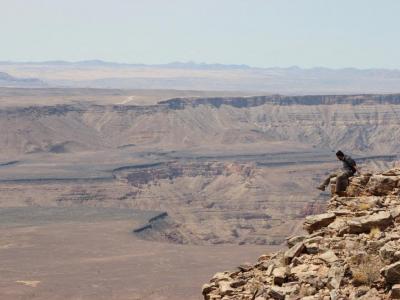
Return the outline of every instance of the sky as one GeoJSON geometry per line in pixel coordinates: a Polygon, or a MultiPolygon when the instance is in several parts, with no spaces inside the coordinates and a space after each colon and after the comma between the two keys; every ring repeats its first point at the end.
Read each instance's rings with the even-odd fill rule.
{"type": "Polygon", "coordinates": [[[96,59],[116,62],[158,64],[180,61],[231,64],[245,64],[258,67],[282,67],[297,66],[305,68],[318,67],[343,68],[347,67],[400,69],[400,0],[394,0],[139,0],[0,0],[0,61],[30,61],[63,60],[74,61],[96,59]]]}

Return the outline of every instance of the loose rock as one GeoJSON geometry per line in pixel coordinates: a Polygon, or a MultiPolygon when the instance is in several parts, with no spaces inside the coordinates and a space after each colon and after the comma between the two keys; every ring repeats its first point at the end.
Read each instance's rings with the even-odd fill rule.
{"type": "Polygon", "coordinates": [[[335,220],[336,216],[334,213],[326,213],[324,214],[323,214],[311,216],[306,217],[306,219],[303,226],[305,230],[306,230],[310,233],[327,226],[335,220]]]}
{"type": "Polygon", "coordinates": [[[205,300],[269,300],[273,299],[290,300],[379,300],[400,299],[400,168],[385,172],[351,177],[346,197],[334,196],[329,200],[327,213],[314,216],[308,216],[303,224],[309,235],[293,236],[287,239],[288,250],[262,255],[255,265],[241,265],[236,272],[223,272],[215,274],[210,283],[203,286],[202,291],[205,300]]]}

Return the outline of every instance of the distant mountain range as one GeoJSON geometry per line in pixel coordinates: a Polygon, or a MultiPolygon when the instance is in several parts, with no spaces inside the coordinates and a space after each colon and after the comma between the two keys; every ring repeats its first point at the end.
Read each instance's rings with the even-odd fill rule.
{"type": "Polygon", "coordinates": [[[71,61],[57,60],[37,62],[24,62],[4,61],[0,61],[0,65],[32,65],[65,66],[77,66],[100,67],[148,67],[163,68],[161,67],[170,68],[195,69],[259,69],[243,64],[210,64],[206,63],[186,62],[173,62],[165,64],[142,64],[124,63],[112,62],[100,60],[93,60],[71,61]]]}
{"type": "Polygon", "coordinates": [[[74,62],[63,61],[30,62],[0,62],[0,72],[7,72],[9,77],[0,81],[0,86],[6,86],[19,80],[26,81],[26,78],[32,78],[30,84],[42,86],[44,82],[50,87],[77,87],[133,89],[168,89],[189,90],[248,91],[262,93],[301,94],[389,93],[400,93],[400,70],[394,69],[363,69],[351,68],[333,69],[320,67],[305,69],[296,66],[285,68],[276,67],[270,68],[259,68],[246,65],[231,65],[188,62],[174,62],[167,64],[151,65],[108,62],[100,60],[89,60],[74,62]]]}
{"type": "Polygon", "coordinates": [[[113,62],[96,59],[92,60],[72,61],[59,60],[39,61],[0,61],[0,65],[34,65],[39,66],[43,65],[52,66],[79,66],[98,67],[102,66],[115,67],[148,67],[161,68],[159,67],[186,69],[239,69],[250,70],[248,69],[257,70],[283,70],[293,72],[297,72],[301,71],[308,72],[358,72],[378,73],[387,72],[400,74],[400,69],[371,68],[363,69],[351,67],[345,68],[330,68],[324,67],[302,68],[297,66],[283,67],[256,67],[243,64],[228,64],[196,62],[193,61],[183,62],[178,61],[164,64],[153,64],[131,63],[127,63],[113,62]]]}

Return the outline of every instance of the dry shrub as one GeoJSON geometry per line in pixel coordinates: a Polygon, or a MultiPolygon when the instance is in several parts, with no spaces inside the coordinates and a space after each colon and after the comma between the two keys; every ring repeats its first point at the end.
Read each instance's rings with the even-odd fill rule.
{"type": "Polygon", "coordinates": [[[381,234],[381,229],[378,227],[373,227],[370,231],[369,236],[371,239],[376,238],[378,238],[381,234]]]}
{"type": "Polygon", "coordinates": [[[375,255],[366,254],[352,259],[352,264],[351,268],[353,279],[353,283],[356,285],[364,285],[371,286],[375,281],[379,280],[380,276],[380,270],[384,265],[379,256],[375,255]]]}
{"type": "Polygon", "coordinates": [[[361,285],[369,285],[371,284],[369,278],[368,280],[368,276],[363,270],[357,269],[359,270],[353,271],[353,280],[354,284],[358,286],[361,285]]]}
{"type": "Polygon", "coordinates": [[[369,203],[361,202],[360,204],[359,202],[358,209],[358,210],[362,210],[361,211],[365,210],[369,210],[371,208],[371,204],[369,203]]]}

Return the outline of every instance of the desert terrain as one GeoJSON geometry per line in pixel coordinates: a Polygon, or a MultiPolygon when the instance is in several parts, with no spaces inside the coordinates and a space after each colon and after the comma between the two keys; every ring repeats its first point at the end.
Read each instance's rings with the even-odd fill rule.
{"type": "Polygon", "coordinates": [[[0,243],[0,297],[8,299],[201,299],[200,287],[215,271],[228,269],[265,253],[282,247],[286,236],[301,231],[301,222],[306,215],[324,212],[328,195],[314,188],[328,173],[340,166],[333,155],[339,148],[355,157],[364,172],[392,167],[397,160],[400,137],[400,94],[312,96],[296,96],[237,94],[230,92],[165,91],[74,88],[0,88],[0,229],[2,233],[0,243]]]}
{"type": "Polygon", "coordinates": [[[31,208],[1,210],[1,242],[0,246],[1,260],[0,295],[2,299],[154,299],[200,299],[198,283],[206,280],[211,273],[216,272],[216,266],[232,268],[234,260],[245,261],[265,251],[266,247],[225,245],[213,246],[204,246],[178,245],[166,243],[144,241],[132,235],[132,230],[147,215],[143,212],[139,215],[124,211],[105,209],[55,209],[31,208]],[[193,268],[197,269],[196,274],[192,273],[193,268]]]}
{"type": "Polygon", "coordinates": [[[235,92],[237,96],[245,93],[254,95],[267,94],[303,95],[379,93],[399,93],[400,71],[393,69],[384,69],[380,68],[370,69],[345,68],[335,69],[320,67],[308,68],[302,68],[295,66],[283,68],[277,67],[263,68],[244,65],[230,65],[187,62],[177,62],[159,65],[116,63],[98,60],[88,60],[75,62],[63,61],[24,62],[0,61],[0,86],[6,87],[79,88],[118,89],[176,90],[235,92]]]}

